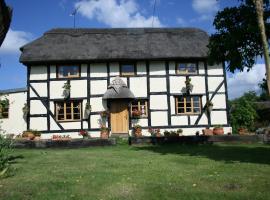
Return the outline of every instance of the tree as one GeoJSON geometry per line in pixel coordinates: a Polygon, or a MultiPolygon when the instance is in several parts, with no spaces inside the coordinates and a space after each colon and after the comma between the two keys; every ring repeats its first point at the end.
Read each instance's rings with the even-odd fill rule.
{"type": "MultiPolygon", "coordinates": [[[[221,11],[219,11],[215,17],[213,24],[217,30],[216,33],[211,35],[208,47],[209,47],[209,51],[208,55],[210,64],[223,62],[227,62],[229,71],[234,72],[238,70],[242,71],[246,68],[251,69],[255,63],[257,56],[265,55],[267,77],[267,82],[270,89],[270,78],[269,61],[269,56],[267,39],[270,37],[270,24],[266,21],[270,16],[270,11],[269,0],[252,0],[242,0],[238,6],[227,8],[221,11]],[[257,5],[255,7],[254,1],[257,5]]],[[[267,92],[270,92],[269,88],[267,92]]]]}
{"type": "Polygon", "coordinates": [[[237,133],[238,128],[243,127],[241,128],[246,128],[251,131],[254,131],[255,127],[254,125],[255,125],[256,120],[258,117],[256,110],[256,103],[255,103],[258,99],[255,92],[249,92],[247,93],[246,93],[241,97],[234,100],[230,101],[230,105],[231,109],[230,114],[230,125],[231,123],[233,129],[233,133],[237,133]]]}
{"type": "Polygon", "coordinates": [[[263,7],[263,0],[253,0],[254,5],[255,4],[257,16],[258,24],[259,29],[261,37],[263,49],[265,62],[266,72],[266,77],[268,88],[268,94],[270,94],[270,65],[269,48],[268,43],[265,31],[264,19],[263,14],[264,16],[263,7]]]}
{"type": "Polygon", "coordinates": [[[4,0],[0,0],[0,46],[1,46],[9,29],[12,17],[12,9],[6,5],[6,4],[4,0]]]}

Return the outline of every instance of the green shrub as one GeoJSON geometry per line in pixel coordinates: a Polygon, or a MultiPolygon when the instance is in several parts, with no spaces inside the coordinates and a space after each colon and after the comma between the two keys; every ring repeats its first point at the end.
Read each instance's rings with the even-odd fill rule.
{"type": "Polygon", "coordinates": [[[249,92],[247,93],[246,93],[241,97],[230,102],[231,109],[230,116],[230,122],[232,126],[233,130],[233,133],[237,133],[238,128],[243,127],[241,128],[246,128],[250,131],[254,131],[255,129],[255,123],[258,116],[256,111],[256,107],[255,103],[258,99],[255,92],[249,92]]]}
{"type": "Polygon", "coordinates": [[[11,139],[5,138],[4,137],[1,133],[0,136],[0,177],[4,175],[7,171],[9,167],[9,161],[11,157],[12,149],[12,144],[11,139]]]}

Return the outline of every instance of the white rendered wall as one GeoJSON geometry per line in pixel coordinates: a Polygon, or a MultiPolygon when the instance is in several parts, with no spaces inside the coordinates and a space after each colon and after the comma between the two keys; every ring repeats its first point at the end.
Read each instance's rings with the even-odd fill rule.
{"type": "Polygon", "coordinates": [[[23,109],[25,102],[26,104],[27,93],[25,92],[19,92],[17,93],[11,93],[7,95],[5,95],[1,98],[5,98],[9,99],[10,106],[9,109],[9,118],[5,119],[0,119],[1,123],[2,121],[1,128],[8,134],[13,134],[17,135],[22,133],[22,132],[26,130],[26,123],[24,119],[23,120],[23,116],[22,107],[23,109]]]}

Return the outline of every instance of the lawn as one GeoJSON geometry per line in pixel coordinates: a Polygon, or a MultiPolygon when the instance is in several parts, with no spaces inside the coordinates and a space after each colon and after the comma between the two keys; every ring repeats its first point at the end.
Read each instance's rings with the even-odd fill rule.
{"type": "Polygon", "coordinates": [[[218,145],[184,145],[150,146],[134,146],[120,145],[113,147],[101,147],[74,149],[53,149],[15,150],[15,154],[24,156],[13,164],[14,175],[4,179],[0,180],[0,200],[26,200],[31,199],[35,200],[96,199],[143,199],[147,200],[154,199],[232,199],[270,199],[270,146],[259,144],[220,144],[218,145]]]}

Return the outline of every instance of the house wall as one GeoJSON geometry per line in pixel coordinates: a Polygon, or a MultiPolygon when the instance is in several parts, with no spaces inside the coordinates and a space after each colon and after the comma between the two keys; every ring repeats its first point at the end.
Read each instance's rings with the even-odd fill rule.
{"type": "MultiPolygon", "coordinates": [[[[219,124],[229,129],[227,117],[227,97],[224,73],[222,65],[214,66],[209,66],[203,61],[197,61],[198,69],[198,74],[188,76],[192,79],[194,87],[192,94],[202,95],[202,107],[210,98],[214,104],[214,108],[209,117],[203,112],[201,116],[197,115],[176,115],[175,110],[175,101],[174,96],[183,94],[185,86],[186,75],[182,75],[176,74],[174,61],[140,61],[135,63],[137,75],[132,77],[122,77],[122,79],[134,94],[136,98],[144,98],[149,100],[149,116],[145,119],[139,119],[137,123],[141,125],[146,135],[148,127],[154,127],[168,130],[180,128],[184,129],[184,134],[192,134],[206,126],[210,127],[219,124]]],[[[107,109],[107,102],[101,99],[111,81],[116,77],[120,75],[120,64],[117,62],[95,63],[81,64],[81,77],[70,79],[71,89],[71,99],[79,99],[83,101],[83,106],[82,111],[84,111],[87,100],[92,105],[92,112],[89,119],[84,118],[79,122],[56,122],[54,118],[55,113],[54,106],[54,101],[63,100],[63,85],[69,79],[56,79],[56,65],[38,66],[28,66],[28,73],[29,78],[28,85],[30,87],[28,104],[30,105],[30,115],[28,121],[28,129],[37,129],[46,133],[52,133],[68,132],[76,134],[79,130],[84,129],[90,130],[93,135],[99,136],[100,117],[99,112],[107,109]]],[[[135,122],[131,119],[130,126],[130,130],[135,122]]],[[[108,121],[106,125],[110,126],[108,121]]]]}
{"type": "Polygon", "coordinates": [[[22,132],[26,130],[26,122],[23,117],[23,113],[22,108],[23,108],[25,103],[26,103],[26,96],[27,98],[26,92],[18,92],[16,93],[12,93],[4,95],[1,97],[0,98],[7,98],[9,101],[9,117],[5,119],[0,119],[0,128],[7,134],[13,134],[17,135],[22,133],[22,132]]]}

